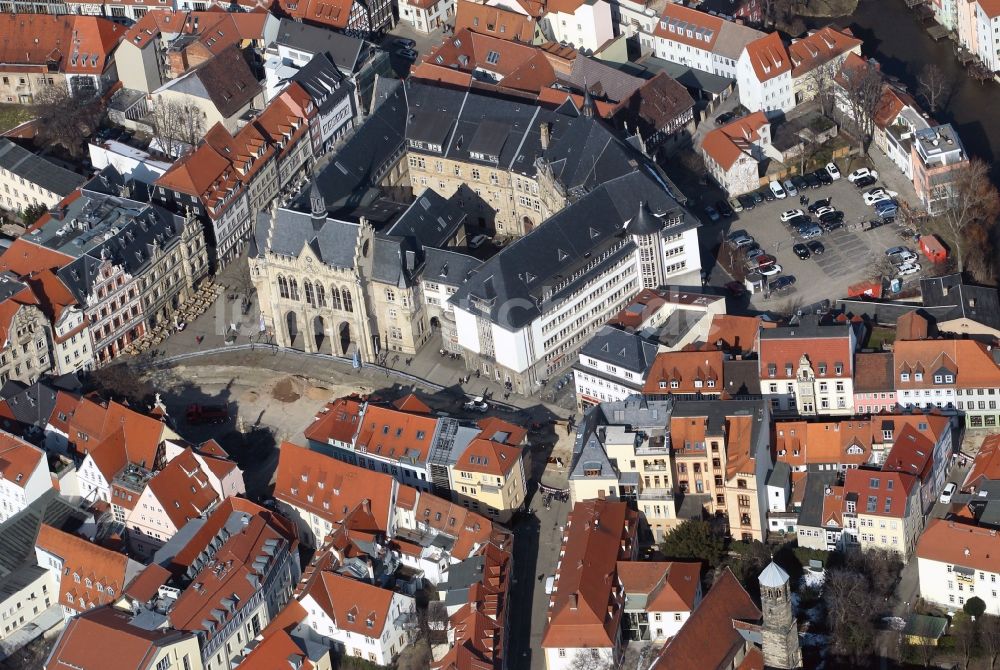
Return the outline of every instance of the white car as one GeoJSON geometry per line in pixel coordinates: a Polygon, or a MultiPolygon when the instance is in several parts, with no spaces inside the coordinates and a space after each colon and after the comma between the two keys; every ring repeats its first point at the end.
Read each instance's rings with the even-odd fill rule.
{"type": "Polygon", "coordinates": [[[939,498],[939,502],[943,504],[950,504],[952,497],[957,489],[957,485],[953,482],[949,482],[944,488],[939,498]]]}
{"type": "Polygon", "coordinates": [[[482,396],[478,396],[464,404],[464,409],[468,411],[474,411],[484,413],[489,409],[489,405],[485,401],[482,396]]]}
{"type": "Polygon", "coordinates": [[[787,195],[781,185],[778,181],[771,181],[769,185],[771,191],[777,199],[784,199],[787,195]]]}
{"type": "Polygon", "coordinates": [[[917,263],[910,262],[906,262],[896,267],[899,276],[905,276],[915,274],[921,270],[921,266],[917,263]]]}
{"type": "Polygon", "coordinates": [[[866,168],[859,168],[848,175],[848,180],[852,182],[852,183],[864,177],[871,177],[874,179],[878,179],[878,171],[866,168]]]}
{"type": "Polygon", "coordinates": [[[826,171],[833,180],[837,180],[841,178],[841,174],[838,168],[835,163],[831,162],[825,166],[826,171]]]}
{"type": "Polygon", "coordinates": [[[827,213],[836,211],[832,206],[826,206],[818,208],[814,214],[819,217],[827,213]]]}
{"type": "Polygon", "coordinates": [[[804,214],[803,210],[797,208],[795,209],[787,210],[780,215],[781,222],[786,222],[797,217],[805,215],[804,214]]]}
{"type": "Polygon", "coordinates": [[[757,272],[763,276],[767,277],[777,275],[782,272],[782,266],[777,264],[758,268],[757,272]]]}

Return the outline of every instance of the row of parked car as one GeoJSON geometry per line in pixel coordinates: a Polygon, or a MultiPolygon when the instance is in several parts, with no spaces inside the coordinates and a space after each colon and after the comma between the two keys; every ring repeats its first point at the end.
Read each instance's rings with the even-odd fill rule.
{"type": "Polygon", "coordinates": [[[747,273],[756,273],[766,278],[776,277],[768,283],[768,289],[772,292],[781,292],[789,290],[795,283],[795,277],[790,275],[786,276],[778,276],[784,271],[775,256],[766,253],[757,243],[754,238],[743,229],[732,233],[728,236],[727,241],[734,250],[743,254],[744,260],[744,268],[747,273]]]}

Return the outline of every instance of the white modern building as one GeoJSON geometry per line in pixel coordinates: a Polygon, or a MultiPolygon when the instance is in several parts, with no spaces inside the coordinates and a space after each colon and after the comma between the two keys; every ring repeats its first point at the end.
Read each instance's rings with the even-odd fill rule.
{"type": "Polygon", "coordinates": [[[924,600],[949,610],[959,610],[969,598],[978,597],[986,604],[986,614],[1000,615],[1000,539],[995,530],[962,523],[933,518],[927,525],[917,544],[916,554],[917,558],[920,597],[924,600]]]}
{"type": "Polygon", "coordinates": [[[737,62],[736,72],[741,104],[753,112],[763,112],[768,115],[789,111],[795,107],[795,96],[792,75],[792,61],[777,32],[769,34],[746,45],[737,62]]]}
{"type": "Polygon", "coordinates": [[[15,515],[52,488],[52,484],[49,472],[45,453],[36,447],[6,432],[0,432],[0,523],[15,515]]]}
{"type": "Polygon", "coordinates": [[[615,35],[611,6],[606,0],[558,0],[546,4],[548,12],[542,21],[543,28],[555,41],[570,45],[579,50],[596,51],[604,44],[614,39],[615,35]]]}

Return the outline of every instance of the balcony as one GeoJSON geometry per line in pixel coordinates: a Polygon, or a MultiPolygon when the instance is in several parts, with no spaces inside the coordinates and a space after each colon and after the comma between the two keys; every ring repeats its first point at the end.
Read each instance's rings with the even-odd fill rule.
{"type": "Polygon", "coordinates": [[[666,464],[655,463],[653,464],[647,464],[643,467],[645,471],[651,471],[655,472],[660,471],[665,471],[669,470],[669,466],[666,464]]]}
{"type": "Polygon", "coordinates": [[[638,501],[674,501],[674,494],[672,489],[668,488],[645,488],[638,494],[638,501]]]}

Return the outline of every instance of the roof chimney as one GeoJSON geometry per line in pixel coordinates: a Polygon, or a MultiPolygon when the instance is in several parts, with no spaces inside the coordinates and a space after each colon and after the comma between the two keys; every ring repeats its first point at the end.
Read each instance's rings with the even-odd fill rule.
{"type": "Polygon", "coordinates": [[[550,134],[551,130],[549,122],[542,122],[540,125],[540,139],[541,147],[543,151],[548,149],[549,144],[550,140],[550,134]]]}
{"type": "Polygon", "coordinates": [[[571,610],[578,610],[578,593],[573,593],[568,596],[571,610]]]}

